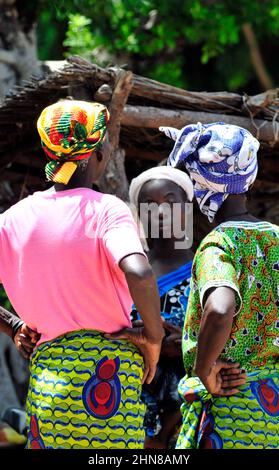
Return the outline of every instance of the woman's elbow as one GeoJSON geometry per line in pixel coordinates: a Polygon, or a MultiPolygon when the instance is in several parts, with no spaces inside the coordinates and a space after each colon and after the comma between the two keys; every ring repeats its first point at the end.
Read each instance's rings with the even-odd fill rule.
{"type": "Polygon", "coordinates": [[[146,265],[148,266],[142,266],[137,269],[131,270],[127,272],[126,273],[126,278],[128,278],[132,279],[138,283],[138,284],[142,284],[145,285],[154,282],[155,278],[154,274],[150,265],[146,265]]]}
{"type": "Polygon", "coordinates": [[[124,273],[127,279],[131,279],[140,283],[147,283],[154,279],[154,274],[152,269],[147,259],[143,256],[139,254],[134,254],[123,259],[120,264],[120,267],[124,273]]]}
{"type": "Polygon", "coordinates": [[[204,306],[204,316],[215,315],[217,319],[221,324],[229,316],[233,316],[235,312],[235,305],[236,307],[235,299],[235,292],[231,288],[223,287],[219,287],[211,293],[208,297],[204,306]]]}

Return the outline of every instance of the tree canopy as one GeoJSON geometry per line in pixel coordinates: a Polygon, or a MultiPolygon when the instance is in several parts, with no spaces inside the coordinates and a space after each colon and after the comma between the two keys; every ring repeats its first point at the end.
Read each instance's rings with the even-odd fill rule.
{"type": "Polygon", "coordinates": [[[53,58],[53,51],[63,52],[58,42],[64,41],[64,55],[78,54],[102,65],[116,63],[132,67],[134,71],[171,84],[192,89],[204,89],[213,90],[220,89],[258,91],[264,86],[259,75],[263,69],[271,84],[278,80],[279,74],[274,58],[278,53],[279,9],[277,0],[242,0],[238,3],[234,0],[108,0],[62,0],[52,2],[41,0],[39,30],[40,53],[43,58],[53,58]],[[249,42],[249,30],[258,50],[262,64],[258,63],[252,51],[253,43],[249,42]],[[248,25],[250,30],[244,29],[248,25]]]}

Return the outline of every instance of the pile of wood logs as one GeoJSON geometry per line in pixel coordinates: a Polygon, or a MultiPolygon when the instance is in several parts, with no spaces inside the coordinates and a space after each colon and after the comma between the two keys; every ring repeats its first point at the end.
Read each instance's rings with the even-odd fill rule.
{"type": "Polygon", "coordinates": [[[255,189],[255,211],[264,216],[269,215],[272,220],[279,223],[278,205],[279,185],[279,159],[278,155],[279,143],[279,89],[273,89],[254,97],[224,92],[191,92],[149,79],[115,67],[103,69],[77,56],[70,58],[63,68],[49,73],[44,78],[34,78],[28,81],[24,87],[15,89],[0,107],[0,158],[1,180],[9,180],[21,186],[21,196],[26,194],[28,187],[41,187],[45,185],[43,170],[44,160],[37,154],[41,152],[40,144],[36,129],[36,120],[44,107],[58,99],[68,97],[98,101],[108,105],[112,117],[109,131],[113,149],[113,155],[106,174],[100,183],[102,191],[114,193],[126,201],[128,194],[128,181],[126,175],[136,176],[138,168],[144,169],[159,163],[167,157],[173,144],[158,131],[158,127],[164,125],[179,128],[194,122],[207,123],[221,121],[238,125],[246,128],[261,141],[259,156],[259,179],[255,189]]]}

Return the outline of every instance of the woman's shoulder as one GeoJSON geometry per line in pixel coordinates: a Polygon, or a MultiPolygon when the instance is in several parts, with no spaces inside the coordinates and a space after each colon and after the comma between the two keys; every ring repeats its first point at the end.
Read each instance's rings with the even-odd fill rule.
{"type": "Polygon", "coordinates": [[[22,212],[24,208],[24,207],[28,206],[29,203],[32,196],[33,195],[31,195],[19,201],[12,205],[3,212],[0,215],[0,217],[1,221],[2,221],[9,218],[9,216],[19,211],[20,212],[22,212]]]}
{"type": "Polygon", "coordinates": [[[275,236],[279,236],[279,226],[276,225],[270,222],[264,221],[251,222],[245,221],[230,221],[228,222],[222,223],[216,227],[210,232],[205,237],[202,241],[200,245],[205,245],[211,242],[218,242],[230,243],[230,241],[237,240],[237,234],[240,234],[242,232],[250,232],[251,234],[256,233],[261,233],[268,232],[275,236]]]}
{"type": "Polygon", "coordinates": [[[245,239],[246,241],[249,237],[250,244],[258,245],[259,244],[265,243],[269,240],[279,240],[279,227],[271,222],[263,221],[236,221],[234,222],[230,222],[224,223],[217,227],[217,231],[222,235],[223,239],[230,240],[229,245],[236,247],[238,247],[244,243],[246,245],[245,239]]]}
{"type": "Polygon", "coordinates": [[[128,208],[127,204],[119,198],[117,196],[100,192],[94,189],[86,188],[76,188],[68,191],[66,195],[75,196],[75,195],[82,199],[86,202],[92,203],[93,206],[103,212],[103,211],[107,212],[108,211],[127,210],[128,208]]]}
{"type": "Polygon", "coordinates": [[[132,214],[128,204],[116,196],[115,195],[98,193],[99,196],[98,199],[102,206],[104,213],[115,215],[120,214],[118,215],[129,214],[132,218],[132,214]]]}
{"type": "Polygon", "coordinates": [[[122,200],[118,197],[114,195],[111,194],[97,193],[102,196],[101,197],[102,201],[109,206],[113,207],[116,206],[122,206],[127,207],[127,204],[122,200]]]}
{"type": "Polygon", "coordinates": [[[222,229],[221,226],[217,226],[219,227],[216,227],[207,234],[202,240],[197,250],[196,255],[201,252],[201,251],[207,247],[212,246],[227,245],[231,243],[230,235],[227,231],[222,229]]]}

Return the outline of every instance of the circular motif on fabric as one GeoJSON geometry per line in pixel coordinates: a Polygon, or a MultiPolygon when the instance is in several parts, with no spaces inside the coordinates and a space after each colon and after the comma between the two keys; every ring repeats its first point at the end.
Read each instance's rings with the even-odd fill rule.
{"type": "Polygon", "coordinates": [[[265,379],[267,380],[262,380],[251,382],[250,387],[252,392],[256,398],[262,409],[266,413],[272,416],[279,416],[279,390],[275,382],[271,379],[265,379]]]}
{"type": "Polygon", "coordinates": [[[33,449],[45,449],[45,446],[43,441],[40,435],[38,421],[36,416],[35,415],[31,415],[30,422],[30,429],[28,434],[28,438],[30,443],[30,448],[33,449]]]}
{"type": "Polygon", "coordinates": [[[86,409],[89,414],[98,419],[107,419],[115,415],[120,405],[121,391],[121,384],[117,374],[120,366],[120,358],[110,359],[106,356],[98,362],[96,368],[95,373],[85,384],[83,388],[82,395],[83,402],[86,409]]]}

